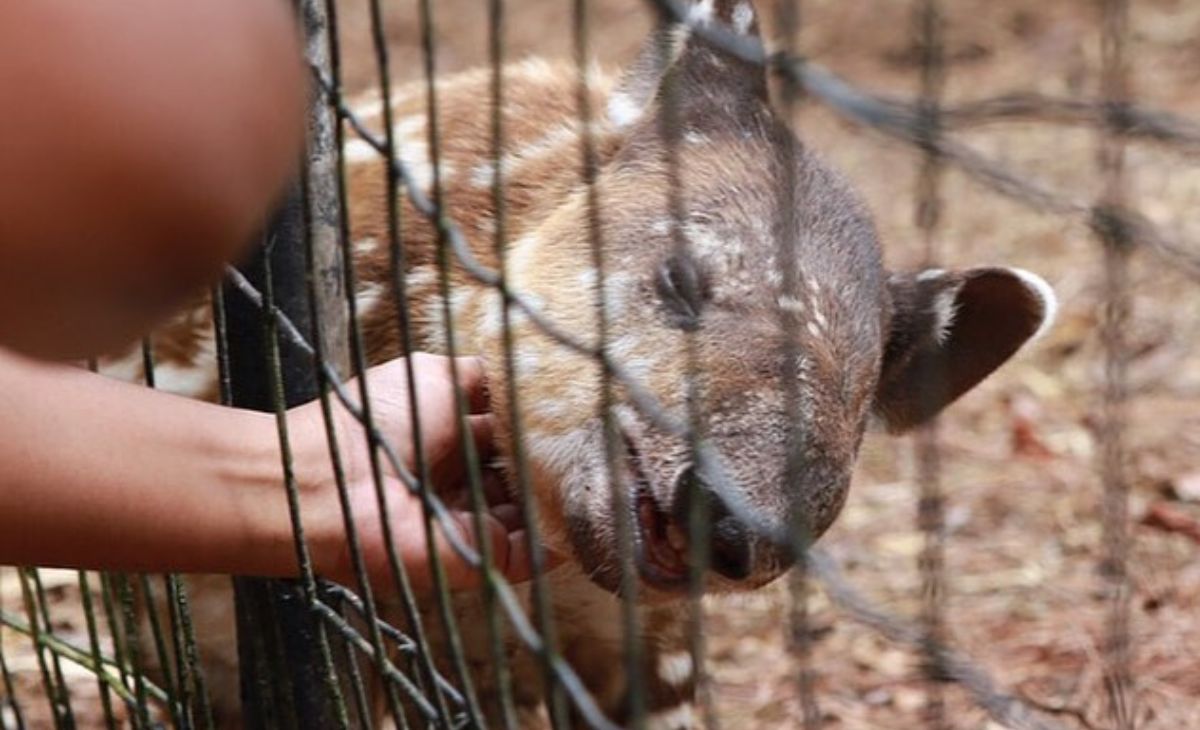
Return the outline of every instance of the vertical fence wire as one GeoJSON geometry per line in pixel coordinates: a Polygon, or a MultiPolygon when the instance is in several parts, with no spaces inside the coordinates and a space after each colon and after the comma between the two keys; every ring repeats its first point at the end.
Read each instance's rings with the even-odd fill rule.
{"type": "MultiPolygon", "coordinates": [[[[947,638],[944,623],[945,601],[945,499],[941,485],[941,452],[938,437],[938,418],[918,428],[913,438],[918,498],[916,521],[924,542],[917,558],[920,577],[920,624],[922,628],[922,669],[926,679],[927,697],[923,715],[926,726],[934,730],[947,728],[944,681],[940,651],[947,638]]],[[[922,269],[934,268],[938,262],[937,232],[940,225],[942,205],[940,190],[943,165],[938,151],[941,132],[941,98],[945,84],[945,22],[940,0],[918,0],[913,11],[912,43],[919,59],[918,146],[921,152],[914,204],[914,220],[922,245],[922,269]]],[[[946,373],[935,367],[923,373],[924,377],[944,380],[946,373]]]]}
{"type": "Polygon", "coordinates": [[[6,655],[4,647],[5,638],[4,633],[8,627],[6,622],[0,622],[0,686],[4,691],[4,695],[0,700],[0,728],[7,730],[24,730],[25,726],[24,714],[17,698],[16,689],[6,655]]]}
{"type": "Polygon", "coordinates": [[[37,594],[33,587],[33,578],[37,576],[37,569],[21,568],[18,573],[23,603],[31,640],[35,644],[38,666],[50,711],[56,728],[72,728],[75,724],[69,713],[69,699],[65,685],[61,680],[61,667],[57,667],[58,658],[46,648],[43,637],[47,629],[43,624],[37,594]],[[57,669],[52,675],[51,664],[55,665],[57,669]],[[47,660],[47,654],[51,654],[51,659],[47,660]]]}
{"type": "MultiPolygon", "coordinates": [[[[505,194],[505,136],[504,113],[505,91],[504,79],[506,12],[504,0],[488,0],[488,54],[490,69],[490,152],[493,175],[490,192],[494,215],[494,236],[493,247],[498,264],[499,290],[502,294],[506,286],[507,210],[505,194]]],[[[516,730],[518,720],[514,706],[511,668],[504,650],[503,628],[495,588],[491,579],[486,577],[481,587],[483,606],[487,616],[488,637],[499,698],[500,721],[505,730],[516,730]]],[[[485,575],[495,570],[480,516],[484,506],[472,483],[472,505],[475,516],[475,527],[482,551],[485,575]]],[[[561,722],[563,700],[548,666],[542,666],[552,717],[561,722]]],[[[531,495],[525,467],[514,466],[509,474],[518,474],[518,490],[524,495],[531,495]]],[[[503,330],[507,333],[509,325],[507,300],[502,295],[497,301],[503,330]]],[[[520,416],[515,399],[509,402],[513,434],[520,434],[520,416]]],[[[511,359],[506,357],[506,376],[510,383],[516,374],[511,359]]],[[[511,453],[519,460],[523,455],[514,442],[511,453]]],[[[511,353],[511,346],[504,351],[511,353]]]]}
{"type": "MultiPolygon", "coordinates": [[[[634,541],[634,522],[633,490],[637,488],[630,478],[628,485],[619,467],[624,441],[615,418],[615,395],[612,374],[607,368],[599,367],[598,372],[596,412],[601,426],[605,483],[611,496],[610,505],[615,521],[616,558],[620,566],[619,584],[622,658],[625,684],[624,712],[631,728],[642,728],[647,720],[645,650],[638,604],[639,589],[634,541]]],[[[572,5],[572,41],[576,75],[576,109],[580,133],[579,163],[586,199],[587,242],[595,275],[595,293],[593,303],[595,330],[594,344],[602,358],[607,356],[610,339],[610,322],[607,299],[607,265],[603,236],[602,204],[597,187],[599,164],[595,138],[592,79],[590,4],[585,0],[575,0],[572,5]]]]}
{"type": "Polygon", "coordinates": [[[1117,730],[1132,730],[1136,721],[1132,681],[1130,631],[1132,587],[1129,572],[1129,485],[1124,431],[1128,399],[1127,366],[1130,353],[1126,336],[1131,322],[1128,259],[1133,247],[1130,233],[1116,216],[1106,216],[1103,212],[1123,210],[1127,194],[1124,133],[1127,125],[1123,116],[1130,103],[1127,54],[1130,31],[1130,3],[1126,0],[1103,0],[1101,7],[1101,91],[1108,119],[1100,140],[1098,162],[1103,185],[1096,228],[1103,248],[1104,289],[1100,333],[1104,363],[1100,432],[1100,464],[1103,493],[1103,557],[1102,574],[1107,583],[1110,601],[1103,646],[1104,668],[1110,718],[1117,730]]]}
{"type": "MultiPolygon", "coordinates": [[[[292,641],[299,639],[311,640],[315,638],[317,654],[301,653],[302,657],[321,666],[302,667],[295,671],[296,681],[302,686],[292,688],[294,692],[311,695],[324,691],[325,697],[311,697],[317,703],[308,705],[309,697],[297,696],[296,705],[305,711],[322,713],[321,723],[329,722],[330,711],[338,727],[349,728],[349,722],[346,705],[339,684],[334,675],[332,652],[326,627],[310,609],[321,600],[311,553],[308,547],[303,526],[300,501],[287,419],[288,402],[278,326],[274,314],[275,290],[271,265],[269,259],[264,266],[266,339],[266,365],[282,460],[283,478],[297,561],[300,569],[299,594],[309,612],[305,619],[304,629],[313,631],[316,636],[290,637],[292,641]],[[319,681],[324,687],[315,686],[319,681]]],[[[289,256],[301,255],[309,263],[307,237],[311,234],[302,232],[305,240],[290,246],[289,256]]],[[[307,201],[301,196],[301,222],[306,218],[307,201]]],[[[300,718],[305,726],[319,718],[300,718]]],[[[306,298],[308,293],[305,287],[300,297],[306,298]]],[[[317,312],[312,312],[309,317],[317,319],[317,312]]]]}
{"type": "Polygon", "coordinates": [[[559,729],[568,727],[568,710],[564,690],[554,666],[560,661],[557,630],[544,574],[546,561],[545,551],[539,538],[539,518],[524,440],[523,401],[519,387],[514,326],[514,306],[510,295],[503,159],[503,74],[500,43],[504,26],[500,14],[502,3],[497,3],[493,13],[491,33],[495,46],[491,57],[493,80],[492,119],[494,172],[492,198],[497,205],[495,249],[497,260],[495,287],[501,298],[501,345],[507,404],[509,413],[511,472],[526,529],[526,545],[533,568],[532,589],[532,613],[540,643],[536,650],[542,671],[548,716],[552,727],[559,729]]]}
{"type": "MultiPolygon", "coordinates": [[[[104,659],[101,645],[100,632],[91,584],[87,571],[79,570],[77,578],[80,599],[85,618],[88,641],[88,650],[92,661],[97,669],[102,668],[104,659]]],[[[117,722],[112,703],[112,691],[98,670],[97,675],[97,687],[106,730],[116,730],[117,722]]],[[[86,363],[87,370],[95,375],[98,371],[98,361],[94,358],[89,358],[86,363]]]]}
{"type": "Polygon", "coordinates": [[[169,656],[168,656],[164,630],[149,577],[145,574],[138,574],[134,577],[136,581],[135,601],[139,599],[145,607],[142,628],[149,627],[152,648],[154,653],[153,659],[161,674],[160,681],[171,700],[168,704],[167,710],[171,717],[171,721],[177,726],[183,726],[184,720],[177,702],[178,688],[169,656]]]}
{"type": "MultiPolygon", "coordinates": [[[[670,69],[676,52],[688,53],[687,48],[703,42],[688,29],[681,28],[678,19],[659,10],[655,38],[662,74],[655,105],[650,106],[657,113],[656,133],[663,148],[667,187],[664,212],[669,225],[670,258],[692,262],[692,244],[686,233],[685,176],[681,165],[680,142],[683,135],[682,94],[678,81],[681,76],[670,69]],[[685,31],[682,50],[671,48],[680,29],[685,31]]],[[[703,595],[706,591],[712,559],[712,523],[713,505],[705,485],[697,476],[699,470],[690,468],[683,473],[683,486],[687,508],[685,530],[687,546],[687,609],[685,630],[694,678],[705,672],[703,629],[703,595]]],[[[687,434],[685,444],[690,462],[698,462],[699,444],[706,430],[704,404],[705,394],[701,381],[696,327],[684,327],[682,333],[684,354],[682,380],[684,399],[683,408],[687,434]]],[[[707,8],[711,15],[710,22],[727,22],[732,12],[732,2],[715,2],[707,8]]],[[[714,724],[715,713],[709,705],[702,707],[705,721],[714,724]]],[[[631,676],[631,681],[645,681],[640,673],[631,676]]],[[[696,683],[707,685],[707,679],[701,678],[696,683]]]]}
{"type": "MultiPolygon", "coordinates": [[[[173,666],[167,650],[167,642],[154,592],[149,575],[138,573],[136,597],[141,599],[144,609],[144,617],[143,628],[149,626],[150,636],[155,654],[155,660],[161,674],[160,680],[170,699],[168,710],[173,723],[178,727],[190,727],[190,719],[186,714],[185,706],[181,706],[182,674],[177,665],[173,666]]],[[[157,388],[153,337],[149,336],[143,338],[140,346],[144,386],[152,390],[157,388]]],[[[178,632],[172,630],[172,643],[179,636],[178,632]]],[[[182,659],[178,651],[175,658],[182,659]]]]}
{"type": "Polygon", "coordinates": [[[208,730],[214,730],[215,726],[211,700],[203,668],[200,663],[194,624],[192,618],[186,588],[182,579],[176,575],[167,575],[165,581],[175,641],[176,664],[181,677],[180,686],[186,689],[181,695],[179,700],[192,723],[208,730]],[[194,718],[198,712],[199,719],[194,718]]]}
{"type": "MultiPolygon", "coordinates": [[[[80,569],[77,579],[81,603],[85,618],[88,641],[88,650],[95,667],[102,668],[103,660],[99,630],[93,601],[92,590],[87,572],[80,569]]],[[[117,722],[113,709],[111,691],[101,675],[97,672],[97,688],[105,723],[106,730],[115,730],[117,722]]]]}
{"type": "MultiPolygon", "coordinates": [[[[578,677],[562,659],[553,653],[546,654],[547,642],[526,619],[509,584],[495,573],[486,573],[486,579],[492,581],[520,640],[534,651],[546,657],[548,664],[588,724],[594,727],[609,728],[614,727],[603,718],[593,700],[586,694],[578,677]]],[[[404,184],[404,195],[422,215],[427,216],[439,232],[447,236],[453,244],[456,259],[474,276],[491,286],[498,285],[494,273],[484,271],[462,245],[462,234],[453,222],[439,213],[420,189],[413,186],[412,176],[401,159],[390,155],[385,160],[404,184]]],[[[320,363],[331,376],[329,381],[338,399],[364,427],[375,445],[381,448],[407,488],[424,499],[435,509],[440,525],[447,526],[446,508],[436,495],[421,489],[359,405],[355,404],[326,363],[320,363]]],[[[316,78],[329,103],[336,107],[339,117],[350,125],[361,138],[382,154],[386,154],[386,147],[341,100],[340,93],[333,83],[318,71],[316,78]]],[[[538,318],[516,294],[505,289],[504,296],[528,314],[536,325],[559,340],[579,350],[585,349],[538,318]]],[[[261,295],[242,275],[230,270],[231,283],[235,289],[262,306],[261,295]]],[[[478,564],[478,554],[454,537],[458,533],[453,525],[444,531],[453,548],[471,563],[478,564]]],[[[285,315],[278,314],[292,343],[312,355],[312,348],[285,315]]],[[[433,710],[421,698],[413,697],[427,715],[433,710]]],[[[387,677],[403,680],[386,662],[387,677]]],[[[423,649],[413,653],[427,659],[429,652],[423,649]]],[[[539,548],[535,532],[531,529],[530,540],[539,548]]],[[[439,686],[450,691],[450,686],[439,678],[439,686]]],[[[339,197],[345,203],[344,185],[339,197]]],[[[352,316],[352,329],[358,328],[352,316]]],[[[537,521],[527,519],[533,526],[537,521]]]]}
{"type": "MultiPolygon", "coordinates": [[[[355,647],[348,638],[344,637],[337,644],[341,647],[343,655],[337,660],[338,666],[343,668],[348,677],[356,714],[356,722],[353,726],[362,730],[373,730],[375,722],[374,707],[368,695],[367,685],[360,667],[355,647]]],[[[350,624],[350,614],[347,608],[348,601],[340,600],[338,610],[338,615],[345,623],[350,624]]]]}
{"type": "MultiPolygon", "coordinates": [[[[441,311],[453,392],[453,411],[464,453],[470,495],[475,495],[474,504],[481,505],[481,476],[478,456],[467,419],[467,406],[462,389],[457,360],[458,348],[451,296],[451,257],[445,237],[439,233],[436,238],[436,251],[441,311]]],[[[419,5],[419,18],[426,111],[426,136],[432,173],[432,200],[436,210],[443,211],[445,204],[443,181],[441,135],[437,88],[435,21],[433,4],[427,0],[420,0],[419,5]]],[[[428,545],[430,553],[430,567],[433,572],[438,606],[453,664],[465,698],[468,717],[475,727],[487,727],[477,696],[449,595],[444,572],[439,562],[434,544],[432,515],[426,511],[428,545]]],[[[427,474],[421,474],[427,490],[433,488],[427,474]]],[[[480,549],[487,550],[488,539],[481,535],[480,549]]]]}
{"type": "Polygon", "coordinates": [[[119,617],[116,607],[114,581],[112,575],[105,573],[99,573],[99,592],[111,648],[111,655],[116,664],[121,685],[126,688],[132,687],[132,681],[129,675],[129,669],[127,645],[127,638],[120,624],[119,617]]]}
{"type": "MultiPolygon", "coordinates": [[[[331,276],[324,293],[318,291],[318,282],[311,271],[317,260],[317,227],[332,228],[333,250],[344,251],[342,229],[346,211],[341,202],[344,184],[340,122],[334,118],[325,126],[324,120],[333,114],[318,98],[314,103],[313,115],[322,120],[320,135],[310,141],[310,155],[321,154],[332,164],[334,179],[331,187],[328,180],[313,180],[313,165],[306,165],[300,180],[305,212],[306,252],[310,268],[308,298],[315,311],[322,297],[336,303],[336,310],[342,313],[344,274],[331,276]],[[317,210],[325,212],[325,219],[317,221],[317,210]],[[331,142],[329,150],[322,149],[331,142]]],[[[337,327],[338,323],[323,316],[313,319],[314,366],[319,384],[318,398],[353,571],[363,605],[370,650],[381,665],[388,655],[379,626],[379,613],[351,505],[346,475],[329,392],[329,376],[319,363],[327,361],[331,335],[323,331],[337,327]]],[[[336,12],[334,4],[320,5],[319,0],[306,3],[306,13],[322,24],[320,46],[310,37],[309,59],[315,59],[319,68],[327,68],[335,82],[339,77],[336,12]]],[[[358,668],[357,649],[347,637],[340,639],[346,657],[338,664],[345,669],[356,708],[358,727],[369,729],[375,725],[374,708],[367,698],[364,678],[358,668]]],[[[382,682],[387,705],[398,726],[406,727],[394,684],[386,680],[382,682]]],[[[350,347],[344,331],[340,339],[348,360],[350,347]]],[[[350,368],[347,361],[334,371],[340,375],[350,368]]],[[[346,331],[347,314],[339,316],[346,331]]],[[[339,267],[348,266],[349,262],[339,261],[339,267]]],[[[345,619],[345,601],[340,614],[345,619]]]]}
{"type": "MultiPolygon", "coordinates": [[[[405,617],[421,650],[416,660],[420,683],[434,692],[433,718],[444,724],[450,723],[450,713],[436,684],[430,646],[405,568],[397,552],[390,519],[391,509],[385,493],[378,444],[376,440],[365,375],[366,365],[356,299],[356,277],[350,237],[344,130],[340,121],[333,127],[337,155],[337,193],[339,240],[344,256],[344,287],[349,320],[351,364],[359,380],[359,393],[369,449],[371,483],[380,513],[380,524],[387,554],[391,583],[399,597],[405,617]]],[[[343,495],[343,507],[356,570],[365,605],[365,615],[377,663],[385,660],[378,611],[366,572],[347,500],[343,495]]],[[[328,103],[335,105],[340,103],[341,65],[336,5],[332,0],[326,0],[325,7],[329,24],[329,57],[333,94],[328,103]]],[[[402,728],[408,728],[408,720],[398,693],[401,689],[411,697],[418,686],[397,682],[386,676],[382,681],[389,710],[394,722],[402,728]]],[[[388,181],[390,247],[394,251],[398,246],[398,218],[391,200],[398,194],[394,178],[389,171],[388,181]]],[[[394,150],[390,120],[390,88],[384,87],[387,150],[394,150]]],[[[371,4],[373,34],[378,35],[383,21],[377,1],[371,4]]],[[[376,37],[375,52],[385,73],[387,67],[386,54],[376,37]]],[[[322,395],[327,426],[331,423],[330,406],[327,394],[322,395]]],[[[400,287],[396,296],[401,299],[398,308],[402,315],[407,312],[400,287]]],[[[330,426],[326,436],[332,445],[336,443],[333,430],[330,426]]],[[[408,374],[410,394],[414,389],[411,369],[408,374]]],[[[419,432],[419,422],[414,419],[414,440],[419,432]]],[[[411,348],[406,340],[404,351],[407,356],[411,348]]],[[[344,475],[338,475],[339,484],[345,483],[344,475]]],[[[419,441],[414,441],[414,450],[419,448],[419,441]]],[[[414,406],[414,418],[420,417],[414,406]]]]}
{"type": "MultiPolygon", "coordinates": [[[[313,366],[326,440],[354,576],[364,608],[369,647],[380,667],[388,664],[388,655],[379,626],[379,614],[352,507],[342,454],[329,393],[329,375],[321,363],[334,364],[333,372],[340,377],[350,370],[352,328],[350,324],[351,309],[346,300],[354,294],[347,288],[348,272],[353,263],[347,255],[346,210],[343,197],[344,185],[342,130],[340,121],[317,89],[310,107],[307,159],[299,176],[307,267],[307,294],[310,310],[317,314],[312,319],[313,366]]],[[[336,4],[319,0],[304,0],[303,9],[308,36],[306,53],[311,64],[339,84],[340,66],[336,4]]],[[[365,680],[358,666],[357,648],[348,637],[340,634],[338,643],[344,649],[344,658],[329,656],[331,666],[340,669],[353,701],[355,727],[370,730],[376,719],[373,705],[367,700],[365,680]]],[[[406,727],[393,682],[381,679],[388,707],[398,727],[406,727]]],[[[345,600],[336,615],[344,618],[345,600]]],[[[329,613],[320,614],[326,623],[329,613]]]]}
{"type": "MultiPolygon", "coordinates": [[[[801,510],[795,509],[789,517],[790,541],[797,546],[796,565],[788,576],[789,597],[787,639],[790,654],[795,665],[795,685],[804,730],[813,730],[821,725],[821,715],[815,687],[816,673],[813,664],[813,638],[811,629],[810,608],[813,587],[808,568],[808,547],[813,539],[811,524],[801,510]]],[[[805,356],[798,336],[803,326],[797,309],[780,307],[779,318],[783,344],[782,369],[785,409],[794,416],[789,424],[784,473],[785,484],[800,484],[804,478],[803,411],[800,381],[805,356]]],[[[783,165],[780,171],[782,179],[776,204],[782,232],[777,249],[778,266],[781,274],[780,297],[792,302],[803,301],[796,247],[804,242],[793,238],[799,228],[797,217],[800,198],[795,163],[783,165]]],[[[797,56],[803,26],[802,5],[798,0],[778,0],[774,3],[775,21],[778,26],[779,52],[789,57],[797,56]]],[[[783,76],[777,106],[783,121],[796,137],[796,117],[805,92],[793,79],[783,76]]]]}
{"type": "Polygon", "coordinates": [[[120,629],[128,659],[128,672],[132,680],[136,705],[133,709],[135,728],[149,728],[151,723],[149,708],[149,691],[145,664],[139,639],[139,632],[134,591],[130,584],[130,576],[119,574],[113,574],[112,579],[120,629]]]}

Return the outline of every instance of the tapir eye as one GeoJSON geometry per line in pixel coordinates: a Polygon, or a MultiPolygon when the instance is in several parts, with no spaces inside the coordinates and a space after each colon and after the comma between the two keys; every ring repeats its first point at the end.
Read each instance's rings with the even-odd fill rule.
{"type": "Polygon", "coordinates": [[[655,280],[656,290],[674,325],[688,331],[698,328],[703,307],[711,296],[707,279],[697,262],[690,255],[681,252],[672,255],[659,266],[655,280]]]}

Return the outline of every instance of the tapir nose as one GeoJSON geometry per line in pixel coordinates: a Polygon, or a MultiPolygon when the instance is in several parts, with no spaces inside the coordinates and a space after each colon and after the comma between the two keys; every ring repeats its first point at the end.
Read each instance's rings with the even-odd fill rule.
{"type": "Polygon", "coordinates": [[[708,527],[707,531],[710,547],[710,567],[717,573],[730,580],[741,581],[748,579],[754,571],[754,558],[751,531],[734,515],[719,494],[699,479],[693,469],[689,468],[681,474],[676,484],[672,513],[676,523],[686,530],[689,525],[693,508],[706,515],[704,522],[708,527]]]}

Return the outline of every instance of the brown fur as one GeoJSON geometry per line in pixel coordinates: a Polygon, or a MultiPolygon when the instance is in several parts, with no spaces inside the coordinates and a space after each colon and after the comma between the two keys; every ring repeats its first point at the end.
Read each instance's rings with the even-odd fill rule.
{"type": "MultiPolygon", "coordinates": [[[[925,419],[990,372],[1033,334],[1052,308],[1052,297],[1028,275],[1007,270],[887,277],[869,216],[849,187],[797,140],[769,108],[763,72],[676,28],[666,28],[620,82],[593,70],[589,94],[596,117],[591,131],[599,163],[596,227],[606,265],[607,350],[676,418],[686,417],[690,361],[701,406],[701,431],[720,454],[728,481],[697,473],[718,504],[736,499],[771,525],[802,517],[815,537],[828,527],[845,501],[851,467],[870,415],[901,429],[925,419]],[[917,380],[933,362],[953,387],[931,388],[917,380]],[[663,104],[674,93],[675,109],[665,118],[663,104]],[[985,334],[1000,320],[996,342],[985,334]]],[[[454,264],[449,272],[456,352],[481,355],[487,364],[502,450],[510,446],[509,414],[519,410],[543,539],[575,560],[550,576],[560,647],[606,712],[621,720],[627,708],[618,599],[613,594],[622,571],[598,410],[600,371],[594,360],[564,348],[514,312],[517,404],[508,400],[497,296],[454,264]]],[[[505,251],[510,285],[562,329],[595,346],[598,296],[576,100],[578,77],[574,67],[529,60],[505,69],[505,251]]],[[[488,72],[475,70],[437,83],[442,201],[483,265],[496,269],[488,72]]],[[[386,177],[382,161],[360,140],[349,143],[349,222],[359,283],[358,302],[369,362],[378,363],[404,353],[391,275],[386,177]]],[[[686,670],[679,587],[648,570],[646,534],[639,533],[637,570],[651,727],[688,727],[693,679],[686,670]]],[[[682,508],[678,480],[694,462],[686,442],[653,426],[617,387],[615,417],[627,442],[636,448],[620,466],[618,488],[637,505],[646,502],[667,515],[682,508]]],[[[399,216],[414,347],[444,353],[448,348],[438,276],[435,229],[405,198],[399,216]]],[[[729,514],[713,512],[713,551],[734,551],[705,581],[711,591],[749,590],[779,576],[790,563],[789,554],[729,514]]],[[[425,89],[418,84],[397,90],[393,101],[398,153],[419,180],[431,181],[425,89]]],[[[495,690],[477,596],[455,599],[478,692],[494,713],[495,690]]],[[[159,340],[163,361],[197,364],[207,353],[197,316],[186,316],[159,340]]],[[[534,661],[507,637],[525,728],[538,717],[542,683],[534,661]]],[[[715,2],[716,16],[757,33],[748,2],[715,2]]],[[[231,634],[208,636],[204,651],[232,653],[231,634]]],[[[365,121],[379,133],[383,117],[376,108],[365,121]]],[[[212,394],[193,381],[191,395],[212,394]]]]}

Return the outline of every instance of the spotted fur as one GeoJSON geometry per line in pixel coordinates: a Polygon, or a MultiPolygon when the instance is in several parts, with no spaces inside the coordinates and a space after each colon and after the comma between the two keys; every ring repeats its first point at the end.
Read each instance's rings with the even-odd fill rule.
{"type": "MultiPolygon", "coordinates": [[[[868,213],[847,183],[821,163],[771,110],[763,69],[730,56],[680,25],[666,25],[623,77],[588,69],[591,108],[599,112],[586,131],[576,109],[577,69],[533,59],[505,67],[505,149],[498,164],[504,181],[505,255],[510,285],[546,317],[585,342],[597,344],[597,302],[602,292],[608,325],[607,351],[675,417],[686,417],[690,387],[702,403],[704,434],[716,448],[744,506],[777,525],[800,516],[815,536],[827,529],[845,501],[851,468],[869,416],[897,431],[927,419],[998,366],[1042,327],[1054,306],[1051,290],[1032,274],[997,268],[887,275],[868,213]],[[600,164],[594,212],[584,187],[581,140],[587,131],[600,164]],[[604,277],[594,268],[591,230],[599,237],[605,262],[604,277]]],[[[608,715],[624,723],[629,711],[617,587],[622,568],[614,533],[613,488],[669,521],[682,510],[681,481],[693,466],[687,443],[654,427],[618,387],[614,415],[628,447],[616,486],[609,482],[598,402],[601,374],[595,361],[560,346],[518,311],[512,311],[517,404],[509,402],[504,382],[500,297],[453,265],[449,303],[442,300],[436,256],[437,234],[429,221],[404,200],[402,214],[410,335],[418,349],[446,353],[450,323],[457,353],[481,355],[487,364],[502,449],[510,443],[509,414],[518,407],[542,537],[573,560],[550,576],[560,648],[608,715]]],[[[426,195],[440,182],[440,197],[484,266],[498,267],[488,69],[440,79],[436,89],[440,144],[435,171],[424,87],[401,87],[392,95],[397,152],[426,195]]],[[[351,138],[344,152],[349,166],[349,225],[360,288],[356,294],[369,361],[377,363],[403,354],[390,265],[386,175],[382,160],[366,142],[351,138]]],[[[691,728],[695,662],[684,642],[679,586],[647,571],[648,536],[642,533],[637,564],[648,728],[691,728]]],[[[780,576],[791,559],[728,512],[712,512],[713,571],[705,583],[713,593],[752,589],[780,576]]],[[[212,357],[202,318],[186,314],[159,340],[165,369],[190,396],[212,396],[212,385],[170,369],[212,357]]],[[[478,597],[464,595],[455,600],[479,695],[494,714],[496,693],[478,597]]],[[[511,636],[507,641],[524,728],[544,719],[538,666],[511,636]]],[[[704,0],[693,5],[690,23],[724,23],[738,33],[757,35],[758,22],[748,1],[704,0]]],[[[383,129],[382,101],[365,98],[357,110],[376,133],[383,129]]],[[[230,653],[231,635],[206,637],[205,652],[230,653]]],[[[718,508],[729,495],[711,494],[718,508]]]]}

